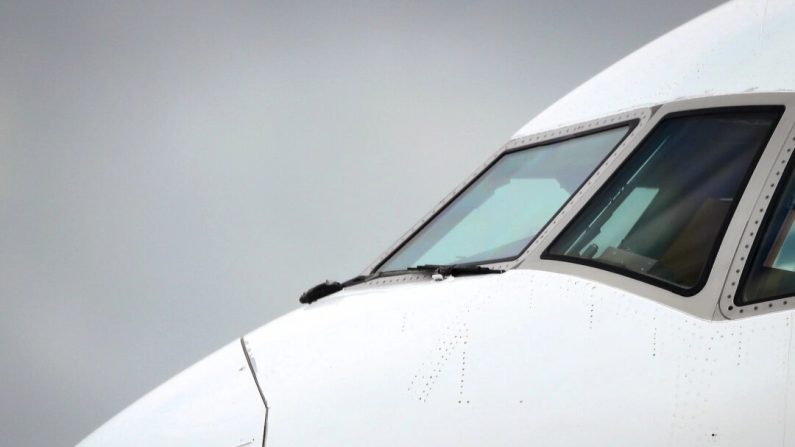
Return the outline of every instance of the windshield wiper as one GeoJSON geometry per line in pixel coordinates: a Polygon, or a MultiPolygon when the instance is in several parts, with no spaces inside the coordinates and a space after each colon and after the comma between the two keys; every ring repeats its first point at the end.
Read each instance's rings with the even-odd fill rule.
{"type": "Polygon", "coordinates": [[[373,273],[369,275],[360,275],[343,282],[333,281],[326,281],[310,288],[303,293],[299,298],[299,302],[303,304],[310,304],[320,299],[338,292],[345,288],[350,287],[370,281],[385,276],[394,276],[402,274],[418,272],[426,272],[432,274],[435,279],[437,274],[439,279],[449,276],[467,276],[485,274],[494,274],[503,273],[504,270],[494,269],[478,265],[442,265],[426,264],[402,270],[379,272],[373,273]]]}

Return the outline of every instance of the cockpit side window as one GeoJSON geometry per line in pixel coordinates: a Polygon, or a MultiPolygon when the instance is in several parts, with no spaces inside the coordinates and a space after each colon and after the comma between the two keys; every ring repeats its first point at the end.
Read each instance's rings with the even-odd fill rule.
{"type": "Polygon", "coordinates": [[[735,304],[741,306],[795,295],[795,175],[790,165],[785,178],[780,185],[774,200],[775,205],[771,206],[763,223],[764,229],[752,250],[749,264],[740,283],[739,293],[736,294],[735,304]]]}
{"type": "Polygon", "coordinates": [[[626,123],[616,126],[570,137],[566,139],[523,148],[502,154],[475,180],[384,262],[377,271],[394,271],[429,264],[439,265],[492,263],[514,259],[522,253],[546,224],[581,186],[606,157],[617,147],[633,127],[634,123],[626,123]]]}
{"type": "Polygon", "coordinates": [[[590,265],[652,283],[686,296],[697,293],[704,284],[723,235],[746,183],[781,115],[782,109],[768,107],[703,111],[668,116],[662,120],[627,160],[550,246],[543,257],[590,265]]]}

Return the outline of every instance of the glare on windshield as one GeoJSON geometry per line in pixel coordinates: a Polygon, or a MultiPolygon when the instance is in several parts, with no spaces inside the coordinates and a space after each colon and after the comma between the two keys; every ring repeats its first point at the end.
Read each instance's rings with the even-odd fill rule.
{"type": "Polygon", "coordinates": [[[627,134],[631,126],[626,124],[620,126],[564,140],[509,152],[501,156],[481,175],[380,266],[379,271],[394,271],[427,264],[441,265],[498,262],[518,257],[538,233],[627,134]]]}

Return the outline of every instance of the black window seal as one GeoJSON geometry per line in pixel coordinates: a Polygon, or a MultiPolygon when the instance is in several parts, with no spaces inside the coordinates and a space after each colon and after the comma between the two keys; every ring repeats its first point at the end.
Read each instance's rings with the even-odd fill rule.
{"type": "Polygon", "coordinates": [[[723,245],[725,234],[734,217],[737,206],[745,194],[750,180],[758,165],[760,159],[767,149],[771,138],[777,128],[786,109],[785,105],[752,105],[748,106],[726,106],[670,112],[662,117],[656,124],[633,149],[592,197],[599,195],[623,169],[631,159],[636,150],[646,144],[649,138],[657,129],[662,122],[669,119],[693,116],[707,116],[745,112],[775,112],[779,114],[772,124],[770,131],[765,137],[749,167],[739,189],[738,193],[729,210],[716,239],[717,243],[713,247],[703,271],[696,285],[690,288],[679,287],[672,283],[639,273],[602,263],[575,257],[550,253],[550,248],[556,244],[561,237],[581,215],[586,208],[588,203],[582,207],[575,217],[570,220],[565,227],[545,249],[539,257],[544,260],[560,261],[588,266],[613,273],[658,287],[684,297],[690,297],[699,293],[706,285],[711,274],[718,253],[723,245]]]}
{"type": "Polygon", "coordinates": [[[473,178],[468,182],[451,198],[440,208],[424,221],[421,226],[414,231],[407,237],[375,266],[370,273],[378,272],[381,267],[391,259],[407,244],[412,240],[428,225],[433,221],[475,183],[501,159],[510,154],[552,144],[624,127],[628,127],[626,133],[603,158],[585,178],[582,183],[539,230],[534,237],[530,239],[524,248],[515,256],[484,261],[456,264],[461,266],[483,264],[495,264],[513,261],[521,257],[537,238],[557,216],[560,212],[585,185],[587,181],[624,142],[640,123],[639,117],[630,120],[622,121],[605,126],[558,137],[503,151],[497,156],[473,178]]]}
{"type": "MultiPolygon", "coordinates": [[[[789,160],[772,196],[756,234],[751,249],[746,257],[746,262],[732,301],[735,307],[745,307],[787,298],[791,298],[795,297],[795,291],[788,294],[782,294],[742,303],[740,301],[741,296],[744,296],[744,290],[751,273],[752,268],[755,262],[760,249],[769,229],[776,211],[782,199],[788,183],[795,174],[795,163],[791,160],[789,160]]],[[[730,306],[729,310],[733,310],[730,306]]]]}

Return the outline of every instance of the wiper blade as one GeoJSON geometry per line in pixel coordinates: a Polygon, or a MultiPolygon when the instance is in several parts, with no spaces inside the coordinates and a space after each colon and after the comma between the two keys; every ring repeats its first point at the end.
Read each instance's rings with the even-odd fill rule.
{"type": "Polygon", "coordinates": [[[350,279],[341,283],[337,281],[326,281],[310,288],[303,293],[299,298],[299,302],[303,304],[309,304],[329,295],[333,294],[347,287],[363,283],[372,279],[375,279],[380,276],[380,273],[376,273],[371,275],[360,275],[350,279]]]}
{"type": "Polygon", "coordinates": [[[303,293],[299,298],[299,302],[303,304],[310,304],[326,296],[336,293],[344,288],[340,282],[328,280],[310,288],[303,293]]]}
{"type": "Polygon", "coordinates": [[[497,274],[504,273],[505,270],[495,269],[479,265],[466,264],[462,265],[454,264],[446,265],[427,264],[409,268],[409,270],[413,270],[430,272],[444,276],[465,276],[487,274],[497,274]]]}
{"type": "Polygon", "coordinates": [[[310,304],[322,298],[330,295],[342,290],[342,289],[360,284],[382,277],[410,273],[410,270],[401,270],[397,271],[377,272],[367,275],[359,275],[343,282],[333,281],[328,280],[324,282],[312,287],[304,292],[299,298],[299,302],[303,304],[310,304]]]}

